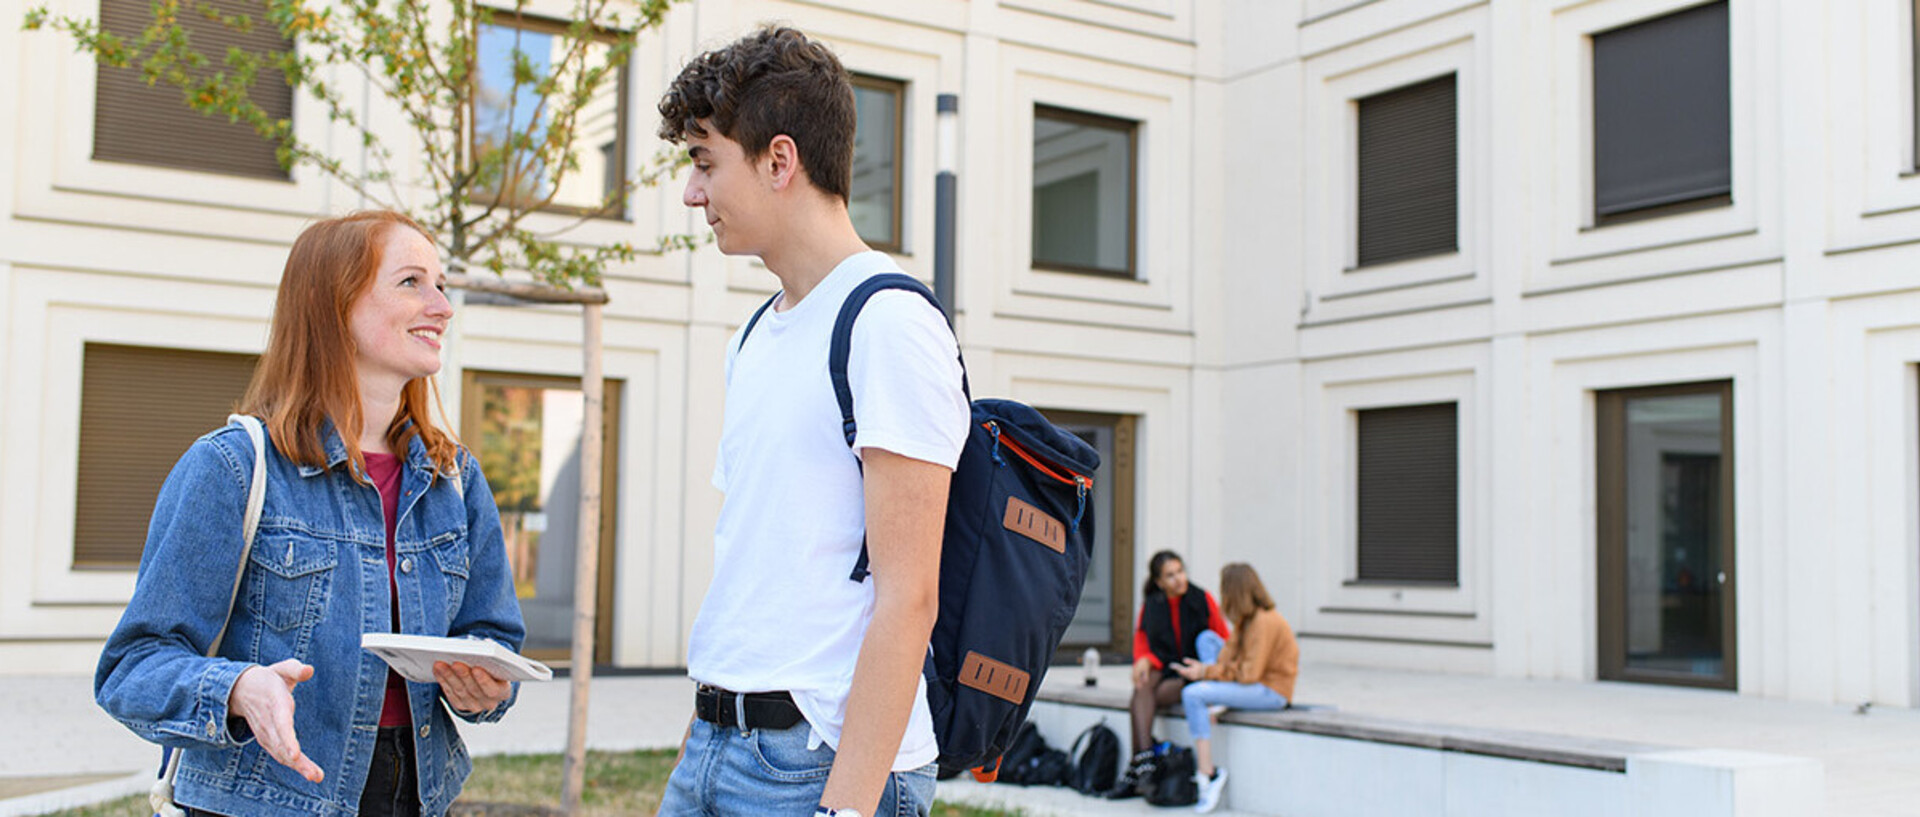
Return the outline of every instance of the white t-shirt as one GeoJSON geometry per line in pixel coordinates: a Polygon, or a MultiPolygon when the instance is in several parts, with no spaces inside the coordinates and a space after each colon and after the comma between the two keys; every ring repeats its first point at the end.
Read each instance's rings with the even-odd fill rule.
{"type": "MultiPolygon", "coordinates": [[[[715,531],[714,576],[691,632],[688,666],[694,680],[739,692],[790,691],[818,740],[837,747],[858,653],[873,613],[876,575],[859,584],[849,579],[865,537],[864,495],[860,466],[846,441],[827,366],[832,327],[849,290],[873,274],[899,270],[886,253],[864,252],[848,257],[792,309],[767,308],[743,346],[738,332],[729,345],[724,423],[712,484],[726,494],[715,531]]],[[[886,289],[873,295],[854,324],[848,371],[857,423],[856,448],[874,447],[953,469],[966,439],[969,417],[954,338],[939,311],[916,293],[886,289]]],[[[893,771],[917,769],[938,757],[922,679],[893,771]]]]}

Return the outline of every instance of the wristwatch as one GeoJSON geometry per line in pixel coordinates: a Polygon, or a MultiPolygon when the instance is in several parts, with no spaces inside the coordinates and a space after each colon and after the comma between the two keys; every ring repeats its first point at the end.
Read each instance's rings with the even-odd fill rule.
{"type": "Polygon", "coordinates": [[[817,807],[814,817],[861,817],[860,813],[852,809],[835,809],[822,805],[817,807]]]}

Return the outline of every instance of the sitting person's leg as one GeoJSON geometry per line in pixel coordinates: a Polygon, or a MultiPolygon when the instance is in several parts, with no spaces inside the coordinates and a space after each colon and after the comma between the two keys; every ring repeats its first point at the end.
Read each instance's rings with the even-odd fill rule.
{"type": "Polygon", "coordinates": [[[1206,630],[1199,635],[1196,645],[1197,657],[1200,663],[1207,664],[1217,663],[1217,659],[1226,642],[1218,633],[1212,630],[1206,630]]]}
{"type": "MultiPolygon", "coordinates": [[[[1257,683],[1230,683],[1226,681],[1197,681],[1181,691],[1181,708],[1187,711],[1187,733],[1194,741],[1194,768],[1203,784],[1216,778],[1213,763],[1213,715],[1207,710],[1214,704],[1224,704],[1236,710],[1279,710],[1286,707],[1286,698],[1271,688],[1257,683]]],[[[1219,769],[1219,784],[1225,784],[1225,769],[1219,769]]],[[[1212,798],[1220,796],[1216,789],[1212,798]]]]}

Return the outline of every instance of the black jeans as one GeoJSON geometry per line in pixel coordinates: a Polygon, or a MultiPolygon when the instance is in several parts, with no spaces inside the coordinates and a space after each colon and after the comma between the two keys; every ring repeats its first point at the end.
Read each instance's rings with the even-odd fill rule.
{"type": "Polygon", "coordinates": [[[421,812],[414,746],[410,727],[380,727],[358,811],[360,817],[418,817],[421,812]]]}
{"type": "MultiPolygon", "coordinates": [[[[358,808],[360,817],[419,817],[421,811],[414,749],[410,727],[381,727],[377,738],[366,782],[358,808]]],[[[219,817],[212,813],[188,808],[184,811],[190,817],[219,817]]]]}

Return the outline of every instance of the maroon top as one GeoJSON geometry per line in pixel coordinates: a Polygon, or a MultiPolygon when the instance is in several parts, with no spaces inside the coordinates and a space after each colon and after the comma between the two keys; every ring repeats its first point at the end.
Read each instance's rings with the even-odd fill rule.
{"type": "MultiPolygon", "coordinates": [[[[385,525],[385,552],[389,578],[390,598],[392,602],[392,632],[400,632],[396,581],[392,578],[396,564],[395,537],[401,472],[400,459],[396,455],[367,452],[365,456],[368,474],[380,494],[385,525]]],[[[379,727],[410,726],[411,720],[406,681],[389,668],[383,706],[379,722],[379,727]]]]}

